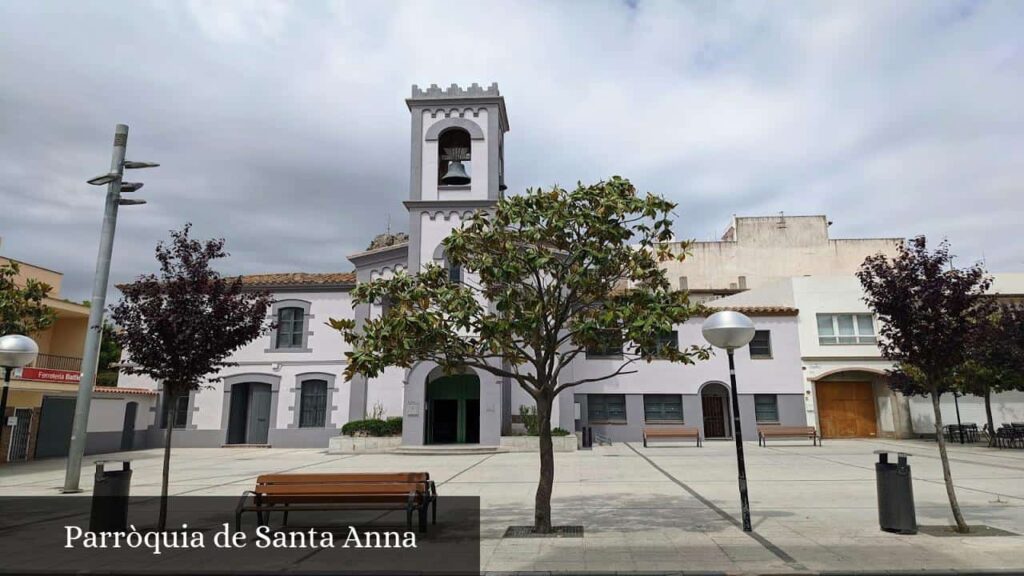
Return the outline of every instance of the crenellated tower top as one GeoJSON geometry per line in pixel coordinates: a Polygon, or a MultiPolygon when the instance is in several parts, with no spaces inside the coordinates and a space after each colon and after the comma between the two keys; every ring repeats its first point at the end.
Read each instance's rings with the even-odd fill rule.
{"type": "Polygon", "coordinates": [[[489,97],[500,97],[500,93],[498,88],[498,84],[495,82],[485,89],[476,83],[471,84],[468,88],[462,88],[454,83],[447,88],[442,89],[437,84],[431,84],[426,90],[422,89],[417,85],[412,85],[412,90],[411,99],[455,99],[489,97]]]}

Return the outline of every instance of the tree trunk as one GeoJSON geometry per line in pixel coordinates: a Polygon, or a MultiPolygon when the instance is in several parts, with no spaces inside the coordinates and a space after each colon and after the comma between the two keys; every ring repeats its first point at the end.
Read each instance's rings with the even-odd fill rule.
{"type": "Polygon", "coordinates": [[[167,514],[169,471],[170,461],[172,433],[174,426],[173,418],[171,412],[171,407],[175,405],[175,398],[168,393],[164,395],[166,400],[164,408],[165,436],[160,504],[159,515],[157,530],[161,532],[165,531],[167,514]]]}
{"type": "Polygon", "coordinates": [[[545,396],[537,399],[537,423],[539,435],[540,477],[535,500],[535,511],[534,532],[546,534],[551,532],[551,500],[554,476],[553,449],[551,431],[551,422],[552,398],[545,396]]]}
{"type": "Polygon", "coordinates": [[[994,425],[994,421],[992,413],[991,400],[991,388],[986,385],[984,389],[984,399],[989,438],[994,437],[995,432],[994,425]]]}
{"type": "Polygon", "coordinates": [[[965,533],[969,532],[969,528],[964,519],[960,509],[956,495],[947,454],[940,407],[940,394],[938,390],[933,388],[931,392],[932,402],[935,420],[936,439],[938,444],[946,491],[957,527],[957,532],[961,533],[965,533]]]}

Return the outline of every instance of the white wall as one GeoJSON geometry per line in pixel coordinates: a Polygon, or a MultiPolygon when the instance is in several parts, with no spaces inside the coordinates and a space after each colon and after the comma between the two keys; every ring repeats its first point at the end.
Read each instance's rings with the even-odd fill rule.
{"type": "MultiPolygon", "coordinates": [[[[274,300],[301,300],[310,302],[310,312],[308,346],[311,352],[269,352],[274,335],[270,333],[263,335],[234,353],[228,360],[238,365],[227,368],[213,376],[220,377],[242,374],[264,374],[281,378],[274,428],[287,428],[294,420],[293,406],[295,399],[296,376],[312,372],[334,374],[336,387],[331,404],[336,407],[330,416],[330,424],[340,426],[348,420],[350,386],[344,380],[343,372],[346,365],[344,354],[349,348],[340,333],[326,324],[329,318],[352,319],[354,315],[349,292],[335,291],[325,292],[278,292],[273,294],[274,300]]],[[[223,382],[208,382],[195,395],[193,403],[192,424],[198,429],[223,429],[227,423],[222,421],[224,394],[223,382]]],[[[158,384],[145,376],[121,375],[119,385],[126,387],[137,387],[157,390],[158,384]]],[[[399,414],[401,402],[387,396],[386,402],[399,414]]]]}
{"type": "Polygon", "coordinates": [[[148,395],[127,395],[122,397],[94,397],[90,404],[90,409],[87,427],[87,432],[120,432],[123,428],[126,405],[130,402],[138,402],[136,414],[135,430],[144,430],[154,422],[154,414],[149,410],[155,403],[156,397],[148,395]]]}
{"type": "MultiPolygon", "coordinates": [[[[1008,392],[992,395],[991,401],[994,425],[998,428],[1000,425],[1012,422],[1024,422],[1024,392],[1008,392]]],[[[930,397],[914,396],[910,398],[911,421],[914,433],[921,434],[931,434],[935,432],[934,414],[930,397]]],[[[976,396],[962,396],[957,399],[960,412],[960,421],[964,423],[975,423],[980,430],[987,421],[983,398],[976,396]]],[[[940,405],[944,425],[956,424],[956,406],[952,394],[942,394],[940,405]]]]}
{"type": "MultiPolygon", "coordinates": [[[[757,330],[771,330],[772,359],[751,360],[747,347],[735,351],[738,390],[742,394],[764,393],[787,394],[803,394],[803,378],[801,369],[797,330],[797,316],[756,316],[752,318],[757,330]]],[[[659,393],[697,394],[700,386],[709,381],[728,382],[729,377],[727,356],[723,351],[717,351],[711,359],[691,365],[683,365],[665,361],[637,362],[635,374],[622,375],[600,382],[584,384],[572,389],[571,393],[619,393],[634,394],[659,393]]],[[[574,361],[569,378],[576,379],[595,377],[613,372],[622,361],[589,359],[574,361]]],[[[695,318],[678,327],[680,349],[692,345],[706,345],[700,331],[704,318],[695,318]]]]}
{"type": "MultiPolygon", "coordinates": [[[[800,346],[803,357],[821,357],[882,358],[876,344],[846,345],[820,345],[818,340],[817,321],[817,313],[872,313],[862,299],[863,293],[859,281],[854,275],[846,276],[828,276],[800,277],[792,279],[794,304],[799,310],[800,346]]],[[[874,319],[876,337],[878,332],[878,321],[874,319]]]]}

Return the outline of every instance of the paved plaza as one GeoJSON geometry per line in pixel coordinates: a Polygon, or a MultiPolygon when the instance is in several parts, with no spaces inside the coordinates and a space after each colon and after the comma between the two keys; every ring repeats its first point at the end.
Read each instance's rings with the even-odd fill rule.
{"type": "MultiPolygon", "coordinates": [[[[908,570],[1024,570],[1024,536],[947,537],[887,534],[878,530],[873,463],[877,449],[911,452],[918,522],[922,525],[949,525],[951,518],[935,444],[926,441],[836,440],[819,447],[780,441],[765,449],[748,442],[746,449],[754,534],[745,534],[740,530],[734,447],[731,442],[707,442],[704,448],[675,445],[643,447],[638,443],[618,444],[575,453],[557,453],[553,507],[556,524],[582,524],[586,529],[584,538],[502,539],[508,525],[530,524],[538,464],[536,453],[433,455],[331,455],[316,449],[174,449],[170,493],[177,495],[237,495],[252,486],[257,474],[268,472],[429,471],[442,495],[480,496],[482,509],[481,569],[491,572],[538,571],[643,571],[648,572],[709,571],[735,573],[908,570]]],[[[950,454],[959,497],[968,522],[1024,535],[1024,452],[952,444],[950,454]]],[[[54,495],[63,480],[63,460],[47,460],[0,467],[0,495],[54,495]]],[[[149,450],[127,454],[134,461],[133,495],[159,494],[161,451],[149,450]]],[[[82,487],[89,491],[93,460],[113,455],[87,458],[82,487]]]]}

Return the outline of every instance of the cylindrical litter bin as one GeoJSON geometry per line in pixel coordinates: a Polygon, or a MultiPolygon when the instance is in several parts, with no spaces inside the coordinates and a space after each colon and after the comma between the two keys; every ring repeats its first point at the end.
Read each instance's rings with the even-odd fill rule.
{"type": "Polygon", "coordinates": [[[127,531],[128,525],[127,515],[128,509],[128,500],[132,471],[128,459],[119,461],[97,461],[90,516],[90,531],[127,531]],[[122,466],[121,470],[104,470],[105,464],[120,462],[122,466]]]}
{"type": "Polygon", "coordinates": [[[904,534],[917,534],[916,515],[913,496],[911,470],[907,460],[909,454],[900,452],[896,464],[888,461],[889,451],[879,450],[874,453],[879,455],[879,461],[875,464],[879,523],[882,531],[904,534]]]}

